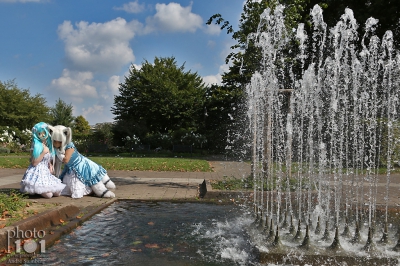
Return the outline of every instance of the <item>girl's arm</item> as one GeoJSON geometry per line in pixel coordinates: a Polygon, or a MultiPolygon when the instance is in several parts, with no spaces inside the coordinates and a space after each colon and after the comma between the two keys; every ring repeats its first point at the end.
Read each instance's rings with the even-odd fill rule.
{"type": "Polygon", "coordinates": [[[40,154],[38,158],[34,159],[32,155],[31,159],[31,163],[33,166],[37,166],[42,160],[45,154],[49,152],[49,148],[44,144],[43,145],[43,150],[41,154],[40,154]]]}
{"type": "Polygon", "coordinates": [[[53,160],[52,159],[49,163],[49,167],[51,174],[54,174],[53,160]]]}
{"type": "Polygon", "coordinates": [[[74,148],[70,148],[65,151],[65,156],[62,162],[64,163],[68,163],[74,151],[74,148]]]}

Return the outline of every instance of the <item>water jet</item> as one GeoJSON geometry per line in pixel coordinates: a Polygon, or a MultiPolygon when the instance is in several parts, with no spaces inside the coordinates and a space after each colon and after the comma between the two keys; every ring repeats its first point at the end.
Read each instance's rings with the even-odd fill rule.
{"type": "MultiPolygon", "coordinates": [[[[381,40],[373,33],[379,22],[371,17],[365,23],[366,34],[359,37],[357,31],[358,25],[351,9],[346,9],[335,27],[329,29],[323,19],[322,10],[317,4],[311,12],[312,32],[307,32],[302,24],[292,31],[288,31],[284,23],[283,6],[278,6],[273,10],[268,9],[261,15],[258,31],[248,35],[248,45],[255,45],[261,52],[260,68],[255,72],[246,88],[247,102],[247,127],[252,165],[252,176],[254,181],[253,204],[263,210],[277,226],[282,223],[280,234],[279,248],[287,250],[291,254],[286,256],[270,250],[260,252],[264,263],[283,263],[328,262],[332,252],[335,262],[345,262],[350,265],[377,263],[386,264],[400,258],[393,250],[399,250],[399,244],[390,246],[396,233],[388,230],[389,219],[399,229],[400,223],[389,214],[389,199],[396,199],[395,195],[390,195],[390,179],[399,155],[400,146],[395,140],[400,137],[399,105],[400,81],[400,53],[394,48],[393,33],[388,30],[381,40]],[[377,224],[384,225],[383,235],[380,240],[374,237],[377,224]],[[306,221],[306,237],[302,235],[300,220],[306,221]],[[297,219],[298,224],[296,233],[293,224],[293,216],[297,219]],[[291,217],[289,229],[286,215],[290,213],[291,217]],[[302,244],[293,247],[292,241],[302,244]],[[315,248],[308,248],[315,242],[315,248]],[[324,232],[320,227],[325,224],[324,232]],[[386,174],[380,174],[383,168],[386,174]]],[[[274,236],[270,227],[270,239],[274,236]]]]}

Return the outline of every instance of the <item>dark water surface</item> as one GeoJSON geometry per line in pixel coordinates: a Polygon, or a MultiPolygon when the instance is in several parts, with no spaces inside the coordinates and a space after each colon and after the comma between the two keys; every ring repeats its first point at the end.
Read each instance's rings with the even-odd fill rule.
{"type": "Polygon", "coordinates": [[[252,258],[250,241],[240,221],[237,221],[241,211],[239,207],[234,205],[220,205],[201,203],[142,202],[132,201],[121,201],[113,204],[98,214],[68,235],[62,237],[60,242],[46,251],[46,265],[164,265],[251,265],[252,258]]]}

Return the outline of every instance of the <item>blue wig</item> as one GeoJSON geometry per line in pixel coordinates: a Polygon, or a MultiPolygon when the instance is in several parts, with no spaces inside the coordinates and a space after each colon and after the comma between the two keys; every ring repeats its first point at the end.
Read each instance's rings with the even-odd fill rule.
{"type": "Polygon", "coordinates": [[[49,149],[52,156],[54,156],[55,152],[53,148],[52,141],[48,130],[48,126],[47,124],[43,122],[38,122],[32,129],[32,145],[33,149],[32,154],[34,158],[34,159],[38,158],[43,151],[43,147],[42,143],[44,139],[46,141],[46,145],[49,149]]]}

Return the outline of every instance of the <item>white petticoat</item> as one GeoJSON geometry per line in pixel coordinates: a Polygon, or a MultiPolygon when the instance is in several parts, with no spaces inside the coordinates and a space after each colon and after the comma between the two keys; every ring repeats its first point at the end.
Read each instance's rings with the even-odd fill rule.
{"type": "Polygon", "coordinates": [[[21,186],[20,191],[23,193],[34,194],[51,193],[58,194],[66,187],[62,183],[60,179],[55,176],[51,174],[49,167],[51,156],[48,152],[39,163],[38,165],[34,166],[31,164],[26,171],[23,178],[20,183],[21,186]]]}
{"type": "Polygon", "coordinates": [[[81,198],[86,195],[88,195],[92,193],[92,189],[89,187],[84,185],[76,176],[74,172],[70,173],[72,174],[66,174],[63,179],[63,184],[67,185],[66,186],[61,193],[61,195],[67,196],[71,196],[73,198],[81,198]]]}

